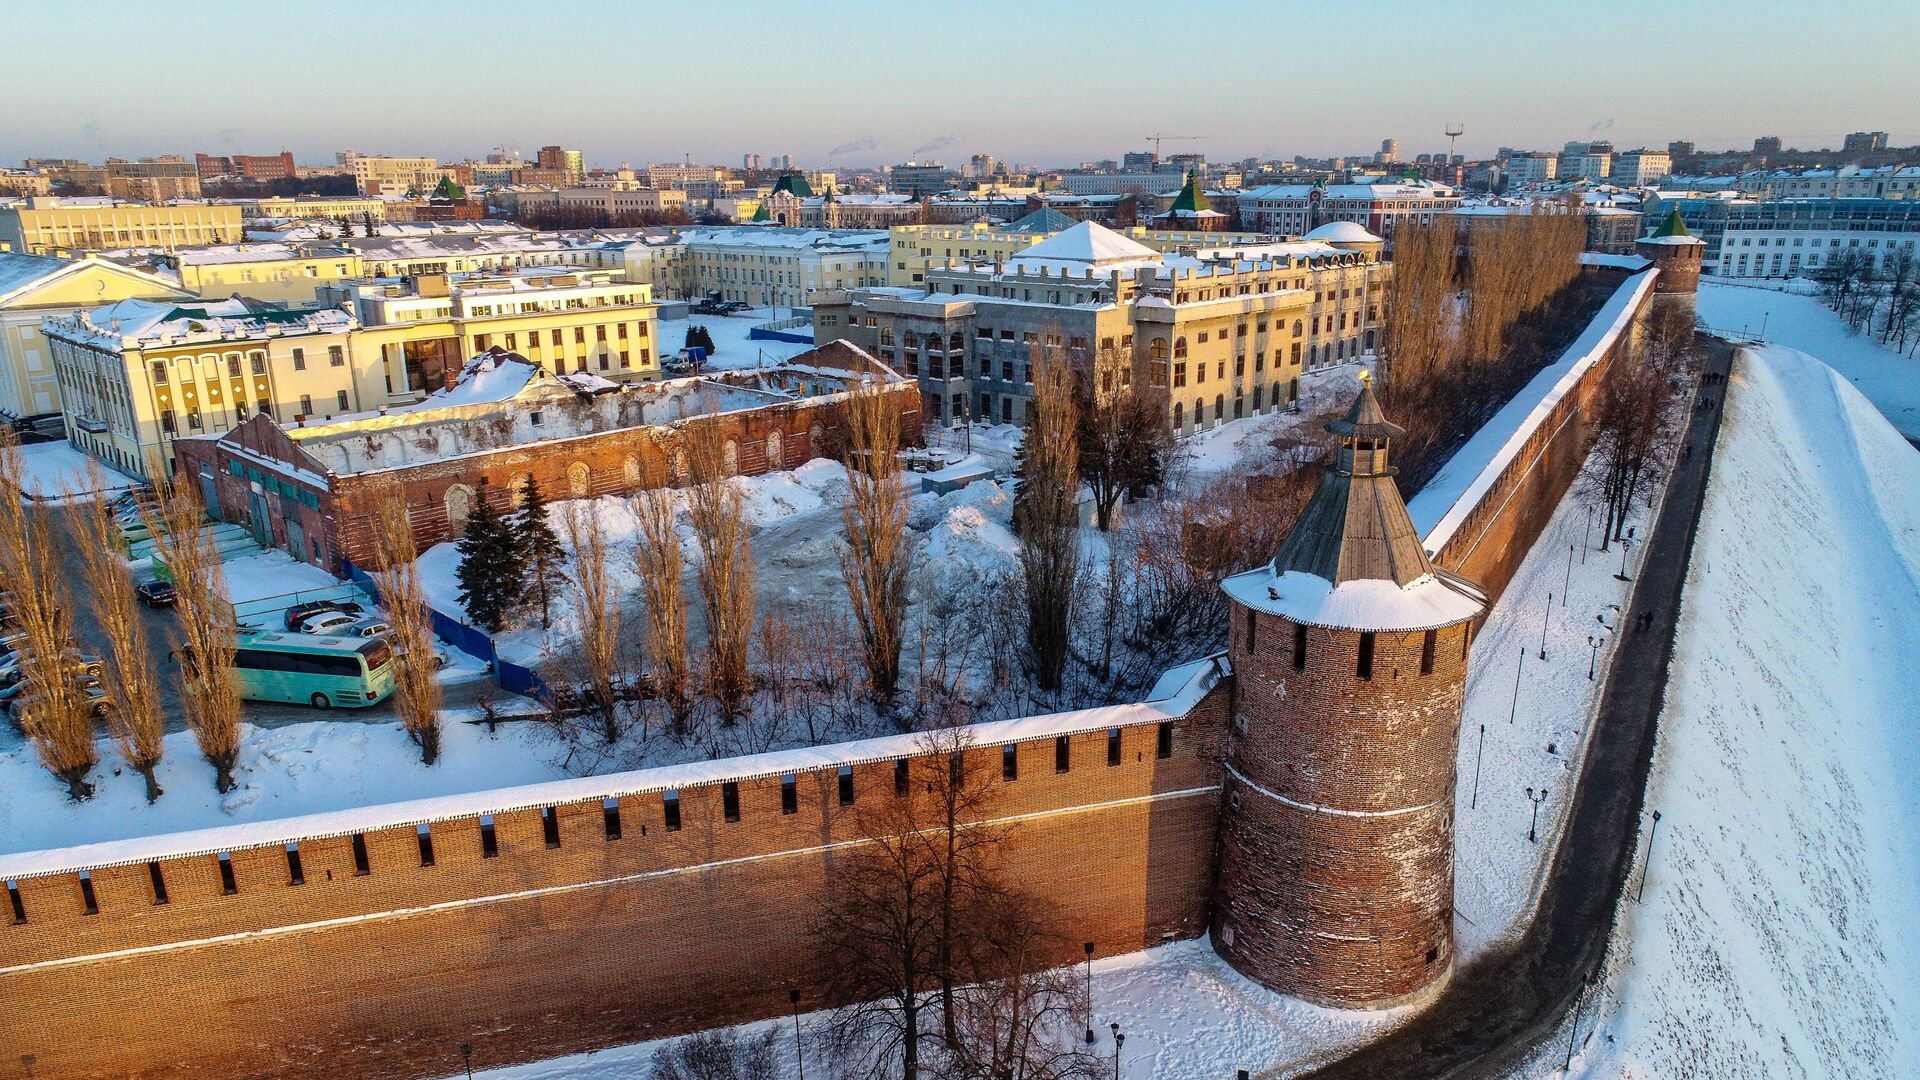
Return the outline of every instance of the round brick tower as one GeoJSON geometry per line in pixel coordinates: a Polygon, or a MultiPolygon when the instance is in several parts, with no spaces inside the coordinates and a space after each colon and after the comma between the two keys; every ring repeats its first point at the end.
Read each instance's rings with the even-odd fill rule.
{"type": "Polygon", "coordinates": [[[1690,234],[1676,206],[1658,229],[1648,236],[1635,241],[1635,252],[1650,261],[1660,271],[1654,285],[1656,303],[1683,305],[1690,313],[1694,308],[1706,243],[1690,234]]]}
{"type": "Polygon", "coordinates": [[[1389,1006],[1419,992],[1447,972],[1452,962],[1453,814],[1457,752],[1470,625],[1487,604],[1480,589],[1431,565],[1395,485],[1388,448],[1404,430],[1386,421],[1368,385],[1345,417],[1327,426],[1339,437],[1338,457],[1271,564],[1224,582],[1231,604],[1230,656],[1235,675],[1213,936],[1215,949],[1236,968],[1264,986],[1320,1004],[1348,1008],[1389,1006]]]}

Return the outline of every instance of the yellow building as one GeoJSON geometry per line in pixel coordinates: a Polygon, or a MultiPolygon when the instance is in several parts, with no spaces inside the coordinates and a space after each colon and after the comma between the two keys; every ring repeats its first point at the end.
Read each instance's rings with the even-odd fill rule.
{"type": "Polygon", "coordinates": [[[67,259],[14,253],[0,253],[0,412],[13,417],[36,416],[59,412],[61,403],[59,385],[41,323],[48,315],[64,315],[122,299],[187,300],[191,295],[166,279],[101,259],[67,259]]]}
{"type": "Polygon", "coordinates": [[[443,385],[446,376],[469,358],[496,346],[522,355],[553,374],[585,372],[619,383],[660,378],[656,308],[649,284],[626,281],[615,271],[544,267],[459,276],[428,274],[402,280],[363,281],[325,289],[325,300],[347,304],[362,328],[355,332],[355,352],[381,369],[390,401],[409,402],[443,385]]]}
{"type": "Polygon", "coordinates": [[[350,219],[358,225],[369,214],[375,223],[385,223],[388,204],[387,200],[370,196],[325,196],[304,195],[287,197],[271,197],[235,201],[245,219],[259,218],[294,219],[303,218],[350,219]]]}
{"type": "Polygon", "coordinates": [[[240,207],[232,204],[194,203],[147,205],[103,197],[74,198],[34,197],[17,206],[0,207],[0,250],[46,255],[62,255],[85,251],[130,248],[156,248],[167,250],[196,245],[237,243],[244,237],[240,207]]]}
{"type": "Polygon", "coordinates": [[[336,156],[336,161],[354,177],[358,193],[364,196],[387,194],[403,194],[409,189],[427,192],[445,175],[451,175],[452,170],[442,167],[435,157],[394,157],[363,155],[350,150],[336,156]]]}
{"type": "Polygon", "coordinates": [[[267,412],[283,423],[372,409],[386,401],[383,373],[354,357],[351,332],[358,324],[342,309],[295,311],[259,309],[238,301],[182,303],[127,300],[68,316],[47,318],[42,324],[60,386],[69,442],[123,472],[152,479],[155,470],[170,471],[175,438],[228,431],[255,412],[267,412]]]}
{"type": "Polygon", "coordinates": [[[363,277],[363,260],[359,253],[339,245],[320,243],[249,243],[234,245],[219,245],[178,251],[174,261],[183,287],[200,298],[220,299],[235,295],[295,305],[313,306],[319,286],[363,277]]]}

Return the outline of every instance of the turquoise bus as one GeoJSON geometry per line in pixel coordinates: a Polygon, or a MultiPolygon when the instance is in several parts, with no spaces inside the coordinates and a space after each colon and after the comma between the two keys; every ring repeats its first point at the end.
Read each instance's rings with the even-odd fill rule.
{"type": "Polygon", "coordinates": [[[242,696],[245,700],[300,703],[319,708],[372,706],[391,695],[394,681],[392,646],[383,638],[338,637],[290,633],[267,633],[241,639],[237,644],[233,665],[242,696]]]}

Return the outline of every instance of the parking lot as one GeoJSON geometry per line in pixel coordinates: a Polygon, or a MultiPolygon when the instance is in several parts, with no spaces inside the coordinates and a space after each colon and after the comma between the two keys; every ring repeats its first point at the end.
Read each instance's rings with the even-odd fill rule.
{"type": "MultiPolygon", "coordinates": [[[[167,731],[186,730],[177,664],[172,658],[178,639],[175,611],[170,608],[140,609],[159,675],[167,731]]],[[[76,596],[75,638],[82,653],[106,657],[106,644],[92,610],[91,596],[77,556],[77,544],[64,513],[55,509],[51,523],[55,541],[66,555],[63,567],[76,596]]],[[[246,722],[266,728],[316,721],[383,723],[397,720],[391,700],[369,708],[321,710],[283,703],[245,702],[242,707],[246,722]]],[[[277,620],[285,605],[274,608],[271,601],[248,603],[244,600],[268,587],[254,578],[284,574],[290,589],[312,581],[329,580],[322,572],[286,559],[288,569],[276,566],[281,556],[268,553],[253,557],[275,574],[261,575],[245,562],[235,564],[242,569],[232,583],[243,621],[277,620]]],[[[452,673],[443,683],[447,708],[473,704],[477,693],[492,684],[489,678],[472,673],[452,673]]],[[[21,735],[11,723],[0,726],[0,748],[18,744],[21,735]]]]}

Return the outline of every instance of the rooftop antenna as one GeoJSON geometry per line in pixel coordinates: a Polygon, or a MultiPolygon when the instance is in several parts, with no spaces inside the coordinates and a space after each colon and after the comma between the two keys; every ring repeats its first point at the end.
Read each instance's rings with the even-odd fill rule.
{"type": "Polygon", "coordinates": [[[1464,124],[1457,122],[1449,122],[1444,129],[1444,132],[1449,139],[1449,165],[1456,155],[1455,146],[1458,137],[1464,133],[1464,124]]]}

